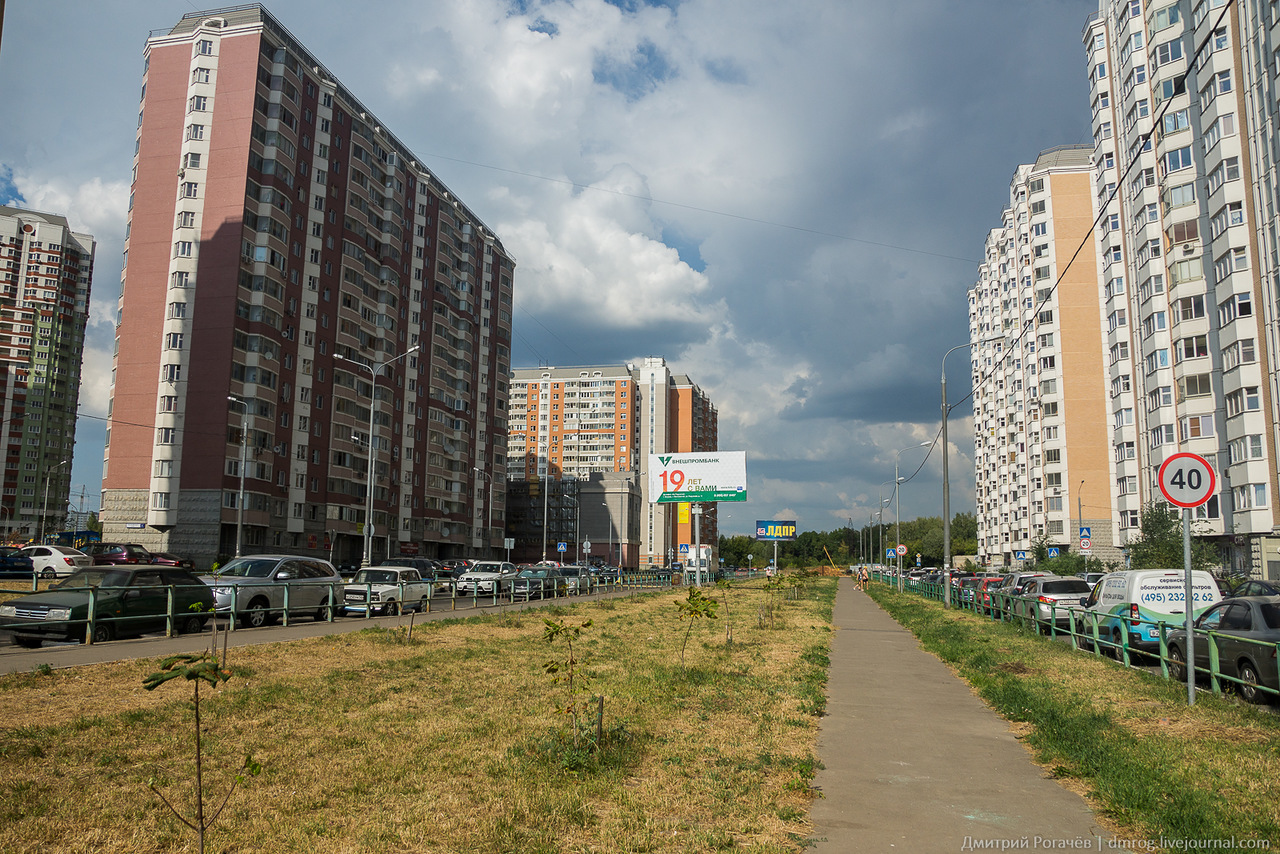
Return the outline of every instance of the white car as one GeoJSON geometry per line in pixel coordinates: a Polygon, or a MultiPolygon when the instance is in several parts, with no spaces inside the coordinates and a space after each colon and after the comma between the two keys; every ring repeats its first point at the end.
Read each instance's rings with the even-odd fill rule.
{"type": "Polygon", "coordinates": [[[458,596],[475,596],[502,594],[511,592],[514,579],[518,573],[517,568],[511,563],[499,561],[478,561],[457,579],[456,588],[458,596]]]}
{"type": "Polygon", "coordinates": [[[376,566],[361,569],[344,588],[344,607],[348,614],[365,614],[366,610],[387,615],[399,614],[402,609],[414,609],[425,613],[428,609],[431,586],[415,568],[392,566],[376,566]]]}
{"type": "Polygon", "coordinates": [[[94,562],[92,557],[75,548],[39,544],[26,546],[19,552],[32,560],[35,575],[46,579],[70,576],[78,570],[92,566],[94,562]]]}

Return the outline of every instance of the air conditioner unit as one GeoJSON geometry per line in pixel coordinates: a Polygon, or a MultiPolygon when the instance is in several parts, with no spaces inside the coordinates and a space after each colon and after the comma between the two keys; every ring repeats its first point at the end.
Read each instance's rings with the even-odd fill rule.
{"type": "Polygon", "coordinates": [[[1191,243],[1187,243],[1182,245],[1182,253],[1185,255],[1190,255],[1194,253],[1195,249],[1195,245],[1191,243]]]}

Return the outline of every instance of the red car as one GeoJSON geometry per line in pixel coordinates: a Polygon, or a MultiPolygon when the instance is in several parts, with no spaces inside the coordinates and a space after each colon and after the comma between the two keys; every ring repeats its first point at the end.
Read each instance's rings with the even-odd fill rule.
{"type": "Polygon", "coordinates": [[[86,544],[82,551],[92,557],[95,565],[135,565],[142,564],[149,565],[155,562],[151,553],[141,545],[99,542],[86,544]]]}

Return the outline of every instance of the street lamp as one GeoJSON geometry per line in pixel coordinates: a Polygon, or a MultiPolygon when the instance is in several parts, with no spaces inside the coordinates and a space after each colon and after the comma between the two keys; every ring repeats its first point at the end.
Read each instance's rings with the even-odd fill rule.
{"type": "MultiPolygon", "coordinates": [[[[900,454],[906,451],[929,446],[931,442],[924,442],[895,451],[895,495],[896,499],[895,510],[895,545],[901,544],[900,527],[900,503],[901,485],[906,479],[899,476],[899,464],[900,454]]],[[[899,592],[902,592],[904,588],[902,560],[903,556],[898,549],[897,562],[899,592]]]]}
{"type": "Polygon", "coordinates": [[[44,491],[43,507],[41,516],[39,542],[44,544],[45,536],[45,525],[47,514],[49,484],[52,479],[54,474],[63,466],[67,464],[70,460],[64,460],[56,464],[46,477],[44,491]]]}
{"type": "Polygon", "coordinates": [[[239,468],[239,491],[237,505],[236,539],[235,558],[242,557],[243,516],[245,500],[245,471],[247,463],[246,457],[247,451],[248,408],[246,400],[228,394],[227,400],[242,407],[241,442],[240,440],[241,450],[239,468]]]}
{"type": "Polygon", "coordinates": [[[366,567],[372,564],[373,524],[372,520],[374,483],[374,464],[375,444],[374,439],[376,408],[376,390],[378,376],[390,365],[420,350],[420,345],[415,345],[404,352],[390,359],[371,365],[346,357],[341,354],[335,354],[335,358],[363,368],[371,374],[370,411],[368,445],[368,458],[366,489],[366,507],[364,531],[364,551],[362,566],[366,567]]]}
{"type": "Polygon", "coordinates": [[[473,471],[478,475],[488,480],[489,486],[487,521],[485,532],[485,546],[486,552],[491,547],[493,490],[494,480],[493,476],[483,471],[477,467],[473,467],[473,471]]]}
{"type": "Polygon", "coordinates": [[[994,336],[974,342],[969,342],[952,347],[944,353],[941,362],[941,399],[942,421],[941,439],[942,447],[942,471],[943,489],[942,506],[944,545],[943,567],[944,573],[950,569],[952,560],[951,547],[951,521],[949,495],[949,477],[948,462],[949,456],[948,427],[949,406],[947,402],[945,365],[946,357],[955,350],[988,343],[998,340],[1004,336],[994,336]]]}

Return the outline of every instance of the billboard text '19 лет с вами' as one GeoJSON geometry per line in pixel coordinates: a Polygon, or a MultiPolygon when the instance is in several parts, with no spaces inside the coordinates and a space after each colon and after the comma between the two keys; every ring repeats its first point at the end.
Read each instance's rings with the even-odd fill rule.
{"type": "Polygon", "coordinates": [[[680,502],[708,502],[747,501],[745,451],[708,451],[697,453],[649,455],[649,494],[651,503],[680,502]]]}

